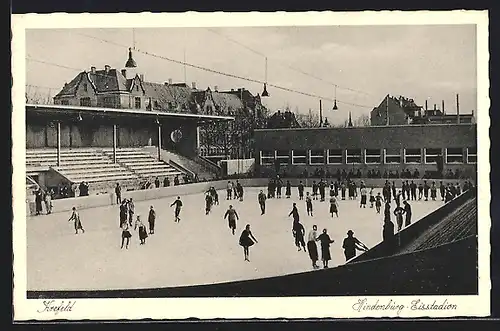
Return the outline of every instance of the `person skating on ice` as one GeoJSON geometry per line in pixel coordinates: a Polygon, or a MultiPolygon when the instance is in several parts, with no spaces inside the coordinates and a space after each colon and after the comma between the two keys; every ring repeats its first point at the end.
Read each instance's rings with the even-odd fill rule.
{"type": "Polygon", "coordinates": [[[373,188],[370,188],[369,197],[370,204],[370,208],[373,208],[374,206],[374,204],[376,200],[374,195],[373,188]]]}
{"type": "Polygon", "coordinates": [[[239,182],[238,180],[236,186],[237,189],[239,201],[243,201],[244,191],[243,187],[239,182]]]}
{"type": "Polygon", "coordinates": [[[132,236],[129,229],[129,224],[128,222],[124,222],[122,225],[122,235],[121,244],[121,248],[122,250],[126,241],[126,248],[127,250],[130,242],[130,239],[132,236]]]}
{"type": "Polygon", "coordinates": [[[123,199],[119,207],[119,218],[120,222],[119,223],[119,227],[121,228],[124,222],[127,222],[128,214],[127,200],[125,199],[123,199]]]}
{"type": "Polygon", "coordinates": [[[433,180],[430,190],[431,194],[431,198],[434,202],[436,200],[437,194],[437,189],[434,181],[433,180]]]}
{"type": "Polygon", "coordinates": [[[287,199],[291,197],[291,184],[289,180],[288,179],[286,183],[286,187],[285,194],[287,199]]]}
{"type": "Polygon", "coordinates": [[[224,219],[226,219],[227,217],[228,221],[229,227],[232,232],[233,236],[235,233],[236,225],[236,221],[239,220],[239,217],[236,211],[231,204],[229,207],[224,216],[224,219]]]}
{"type": "Polygon", "coordinates": [[[136,223],[135,227],[139,228],[138,229],[138,233],[140,241],[140,245],[144,245],[146,243],[146,239],[148,236],[147,232],[146,227],[143,223],[140,218],[140,215],[137,215],[136,223]]]}
{"type": "Polygon", "coordinates": [[[338,205],[337,200],[334,195],[330,199],[330,209],[329,211],[331,215],[332,218],[334,214],[338,217],[338,205]]]}
{"type": "Polygon", "coordinates": [[[312,262],[312,266],[314,270],[320,267],[317,264],[318,258],[318,254],[317,245],[316,243],[318,235],[317,234],[317,225],[313,225],[313,227],[311,231],[310,231],[308,235],[307,250],[309,254],[309,256],[312,262]]]}
{"type": "Polygon", "coordinates": [[[300,181],[298,186],[297,188],[298,190],[299,200],[303,200],[304,198],[304,186],[302,182],[303,181],[300,181]]]}
{"type": "Polygon", "coordinates": [[[135,213],[135,205],[132,198],[131,197],[128,201],[127,206],[128,204],[129,220],[129,225],[132,226],[134,213],[135,213]]]}
{"type": "Polygon", "coordinates": [[[403,224],[403,219],[404,209],[399,205],[398,204],[393,213],[396,217],[398,233],[402,228],[403,224]]]}
{"type": "Polygon", "coordinates": [[[261,215],[263,215],[265,214],[266,206],[266,194],[261,190],[258,196],[258,201],[261,211],[261,215]]]}
{"type": "Polygon", "coordinates": [[[291,212],[288,215],[288,217],[292,216],[294,222],[299,222],[299,213],[297,208],[296,203],[293,203],[291,212]]]}
{"type": "Polygon", "coordinates": [[[377,195],[375,198],[375,202],[376,212],[379,214],[381,211],[382,199],[382,197],[379,191],[377,195]]]}
{"type": "Polygon", "coordinates": [[[232,198],[233,186],[231,181],[228,181],[226,191],[226,200],[231,200],[232,198]]]}
{"type": "Polygon", "coordinates": [[[313,216],[313,206],[311,197],[309,192],[307,192],[306,195],[306,205],[307,215],[309,216],[313,216]]]}
{"type": "Polygon", "coordinates": [[[245,261],[250,262],[249,257],[249,247],[255,245],[253,244],[258,243],[258,242],[251,232],[249,223],[247,224],[245,228],[242,232],[239,239],[239,245],[243,247],[244,253],[245,261]]]}
{"type": "Polygon", "coordinates": [[[361,199],[360,204],[360,208],[366,208],[367,198],[367,189],[368,188],[364,187],[360,189],[361,199]]]}
{"type": "Polygon", "coordinates": [[[72,209],[72,213],[69,219],[68,218],[68,222],[74,221],[75,234],[78,234],[78,230],[82,230],[82,233],[85,233],[85,231],[82,225],[79,213],[77,212],[76,207],[73,207],[72,209]]]}
{"type": "Polygon", "coordinates": [[[320,241],[321,245],[321,249],[322,255],[323,266],[325,269],[328,268],[328,264],[331,259],[330,248],[330,244],[335,242],[330,237],[327,232],[327,230],[328,229],[324,228],[322,234],[317,237],[317,240],[320,241]]]}
{"type": "Polygon", "coordinates": [[[155,229],[155,225],[156,213],[153,206],[150,206],[150,208],[148,216],[149,234],[154,234],[155,229]]]}
{"type": "Polygon", "coordinates": [[[278,177],[280,176],[277,176],[276,181],[276,197],[279,199],[281,199],[282,185],[283,185],[282,180],[278,177]]]}
{"type": "Polygon", "coordinates": [[[170,207],[175,206],[174,217],[174,222],[180,222],[180,215],[181,209],[183,205],[182,201],[180,200],[180,196],[178,196],[176,200],[170,205],[170,207]]]}
{"type": "Polygon", "coordinates": [[[205,197],[205,211],[206,215],[209,215],[213,203],[213,199],[211,195],[210,194],[206,194],[205,197]]]}
{"type": "Polygon", "coordinates": [[[412,212],[411,205],[405,200],[404,202],[403,200],[405,218],[405,227],[409,226],[411,224],[412,212]]]}
{"type": "Polygon", "coordinates": [[[317,181],[313,181],[312,188],[312,198],[313,200],[317,200],[318,192],[318,186],[316,182],[317,181]]]}
{"type": "Polygon", "coordinates": [[[303,226],[300,222],[294,222],[293,226],[292,231],[295,241],[295,245],[297,246],[298,250],[299,251],[304,250],[304,252],[306,252],[306,248],[304,238],[305,234],[305,230],[303,226]]]}
{"type": "Polygon", "coordinates": [[[358,238],[353,237],[354,232],[350,229],[347,233],[347,237],[344,239],[342,248],[344,249],[344,253],[346,260],[347,261],[355,257],[356,255],[356,250],[364,251],[368,251],[368,247],[357,239],[358,238]]]}

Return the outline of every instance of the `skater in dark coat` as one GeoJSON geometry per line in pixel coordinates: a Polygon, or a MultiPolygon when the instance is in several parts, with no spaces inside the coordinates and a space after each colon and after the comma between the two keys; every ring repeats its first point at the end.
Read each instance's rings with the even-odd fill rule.
{"type": "Polygon", "coordinates": [[[421,200],[422,199],[424,187],[422,183],[421,182],[418,186],[418,200],[421,200]]]}
{"type": "Polygon", "coordinates": [[[313,180],[312,189],[312,198],[313,200],[317,200],[318,190],[318,185],[315,180],[314,182],[313,180]]]}
{"type": "Polygon", "coordinates": [[[323,229],[323,230],[322,234],[317,237],[317,240],[320,241],[321,245],[321,249],[322,255],[323,266],[325,269],[328,268],[328,263],[331,259],[330,248],[330,244],[334,242],[327,233],[327,229],[323,229]]]}
{"type": "Polygon", "coordinates": [[[382,195],[381,197],[380,192],[378,192],[377,196],[375,198],[375,202],[376,212],[379,213],[380,213],[381,209],[382,201],[382,195]]]}
{"type": "Polygon", "coordinates": [[[360,193],[361,195],[360,208],[366,208],[367,198],[367,191],[366,187],[362,187],[364,188],[361,188],[360,193]]]}
{"type": "Polygon", "coordinates": [[[181,200],[180,199],[179,195],[176,200],[170,205],[170,207],[175,206],[175,210],[174,215],[175,219],[174,222],[179,222],[180,220],[180,214],[182,206],[183,205],[181,200]]]}
{"type": "Polygon", "coordinates": [[[121,245],[121,249],[123,249],[124,244],[126,241],[126,248],[127,250],[130,242],[130,239],[132,236],[129,229],[129,225],[128,222],[124,222],[122,225],[122,234],[121,245]]]}
{"type": "Polygon", "coordinates": [[[332,217],[334,213],[338,218],[338,204],[336,199],[333,195],[330,199],[330,209],[329,211],[332,217]]]}
{"type": "Polygon", "coordinates": [[[276,181],[276,197],[279,199],[281,199],[282,186],[283,184],[280,178],[277,178],[276,181]]]}
{"type": "Polygon", "coordinates": [[[210,194],[206,194],[205,199],[205,211],[207,216],[210,213],[213,202],[213,199],[211,195],[210,194]]]}
{"type": "Polygon", "coordinates": [[[384,215],[384,220],[391,220],[391,207],[390,203],[386,202],[385,204],[384,215]]]}
{"type": "Polygon", "coordinates": [[[153,206],[150,206],[149,214],[148,215],[149,233],[150,234],[154,234],[155,229],[155,225],[156,213],[153,206]]]}
{"type": "Polygon", "coordinates": [[[415,181],[411,181],[410,187],[411,199],[412,200],[417,200],[417,187],[416,183],[413,182],[415,181]]]}
{"type": "Polygon", "coordinates": [[[428,201],[429,193],[429,188],[430,188],[428,184],[427,185],[427,181],[424,181],[424,187],[423,185],[424,195],[425,201],[428,201]]]}
{"type": "Polygon", "coordinates": [[[320,196],[320,201],[323,202],[325,201],[325,194],[326,184],[324,180],[320,180],[320,182],[318,184],[318,188],[320,196]]]}
{"type": "Polygon", "coordinates": [[[128,202],[129,221],[129,224],[132,225],[134,213],[135,213],[135,205],[132,198],[130,198],[128,202]]]}
{"type": "Polygon", "coordinates": [[[82,230],[82,233],[85,233],[85,231],[82,225],[81,220],[79,214],[76,209],[76,207],[73,207],[72,209],[72,213],[68,221],[69,222],[73,220],[74,222],[75,234],[78,234],[78,230],[82,230]]]}
{"type": "Polygon", "coordinates": [[[243,201],[244,191],[243,187],[237,180],[237,184],[236,186],[239,200],[242,201],[243,201]]]}
{"type": "Polygon", "coordinates": [[[404,208],[405,220],[405,227],[410,225],[411,224],[412,212],[410,204],[409,205],[408,201],[403,201],[404,208]]]}
{"type": "Polygon", "coordinates": [[[40,215],[42,213],[43,209],[42,204],[43,198],[43,194],[40,188],[35,192],[35,199],[36,215],[40,215]]]}
{"type": "Polygon", "coordinates": [[[118,204],[122,203],[121,194],[121,188],[119,184],[120,183],[117,183],[115,188],[116,202],[118,204]]]}
{"type": "Polygon", "coordinates": [[[245,261],[250,262],[249,257],[249,247],[255,245],[253,244],[258,243],[258,242],[251,232],[249,223],[247,224],[245,228],[242,232],[239,239],[239,245],[243,247],[244,251],[244,253],[245,261]]]}
{"type": "Polygon", "coordinates": [[[290,198],[291,196],[291,184],[289,180],[287,180],[286,185],[286,190],[285,192],[286,198],[290,198]]]}
{"type": "Polygon", "coordinates": [[[288,216],[290,217],[291,216],[293,217],[294,223],[297,222],[299,222],[299,214],[298,210],[296,206],[296,203],[293,203],[293,206],[291,211],[288,216]]]}
{"type": "Polygon", "coordinates": [[[239,217],[236,211],[231,204],[230,206],[229,204],[229,208],[226,212],[224,216],[224,219],[226,219],[227,217],[228,221],[229,227],[232,232],[233,236],[235,233],[236,225],[236,221],[239,220],[239,217]]]}
{"type": "Polygon", "coordinates": [[[261,190],[258,196],[258,200],[261,211],[261,215],[263,215],[265,214],[266,206],[266,196],[262,190],[261,190]]]}
{"type": "Polygon", "coordinates": [[[294,222],[292,230],[293,235],[295,239],[295,244],[298,248],[298,251],[304,250],[305,253],[307,251],[306,250],[304,238],[305,234],[305,230],[303,226],[300,222],[294,222]]]}
{"type": "Polygon", "coordinates": [[[342,182],[341,185],[340,190],[341,188],[341,196],[342,200],[345,200],[346,194],[346,186],[344,182],[342,182]]]}
{"type": "Polygon", "coordinates": [[[395,209],[394,212],[395,217],[396,215],[397,227],[397,228],[399,232],[402,228],[403,224],[403,219],[404,209],[398,205],[395,209]]]}
{"type": "Polygon", "coordinates": [[[440,181],[439,189],[440,191],[441,200],[444,201],[445,199],[445,192],[446,190],[444,185],[442,181],[440,181]]]}
{"type": "Polygon", "coordinates": [[[374,206],[374,204],[376,200],[374,195],[373,188],[370,188],[369,195],[370,208],[373,208],[374,206]]]}
{"type": "Polygon", "coordinates": [[[435,185],[435,181],[434,183],[433,181],[430,189],[431,194],[430,192],[431,198],[434,202],[435,201],[437,196],[437,189],[435,185]]]}
{"type": "Polygon", "coordinates": [[[307,246],[307,250],[309,254],[310,260],[311,258],[313,268],[316,269],[320,267],[317,264],[318,256],[317,243],[316,245],[317,237],[317,225],[313,225],[313,229],[309,232],[308,237],[307,246]]]}
{"type": "Polygon", "coordinates": [[[120,208],[120,220],[119,227],[121,228],[124,222],[127,222],[128,214],[128,210],[127,201],[128,200],[124,199],[123,200],[119,208],[120,208]]]}
{"type": "Polygon", "coordinates": [[[303,200],[304,198],[304,186],[301,180],[300,182],[297,188],[298,188],[298,190],[299,200],[303,200]]]}
{"type": "Polygon", "coordinates": [[[311,196],[310,197],[309,192],[307,192],[306,199],[306,208],[308,216],[313,216],[313,208],[311,196]]]}
{"type": "Polygon", "coordinates": [[[140,245],[144,245],[148,236],[147,232],[146,227],[142,222],[140,218],[140,215],[137,215],[137,218],[135,223],[134,230],[138,229],[138,233],[140,241],[140,245]]]}
{"type": "Polygon", "coordinates": [[[353,237],[354,232],[350,229],[347,233],[347,237],[344,239],[342,248],[344,249],[344,253],[346,260],[347,261],[355,257],[356,255],[356,250],[364,251],[368,251],[368,247],[361,242],[355,237],[353,237]]]}

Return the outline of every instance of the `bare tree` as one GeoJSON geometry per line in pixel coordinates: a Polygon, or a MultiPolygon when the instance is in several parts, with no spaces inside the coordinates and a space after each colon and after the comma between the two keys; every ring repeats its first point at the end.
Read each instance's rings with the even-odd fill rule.
{"type": "Polygon", "coordinates": [[[295,114],[297,120],[301,127],[306,128],[314,128],[319,127],[319,116],[315,111],[314,114],[310,108],[308,114],[298,113],[295,114]]]}
{"type": "Polygon", "coordinates": [[[365,114],[362,115],[353,121],[353,126],[356,127],[361,127],[370,126],[370,119],[369,115],[365,114]]]}
{"type": "Polygon", "coordinates": [[[49,88],[36,87],[31,85],[26,85],[25,94],[25,99],[26,103],[35,104],[53,104],[53,94],[54,90],[49,88]]]}

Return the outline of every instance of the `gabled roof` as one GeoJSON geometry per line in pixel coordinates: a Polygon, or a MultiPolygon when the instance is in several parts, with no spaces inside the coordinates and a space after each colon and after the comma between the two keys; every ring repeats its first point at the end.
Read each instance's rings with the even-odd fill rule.
{"type": "Polygon", "coordinates": [[[142,84],[144,88],[146,96],[150,98],[153,102],[156,101],[161,109],[169,110],[171,111],[176,109],[168,109],[171,107],[180,107],[185,109],[186,111],[189,107],[189,102],[191,97],[192,89],[188,87],[184,87],[168,85],[156,83],[147,82],[143,82],[142,84]]]}
{"type": "Polygon", "coordinates": [[[206,91],[197,91],[192,93],[193,102],[194,102],[200,106],[204,104],[207,98],[211,97],[213,101],[215,106],[220,113],[226,114],[231,111],[234,112],[243,108],[243,104],[241,100],[236,95],[220,92],[211,91],[209,87],[206,91]]]}
{"type": "Polygon", "coordinates": [[[119,92],[127,92],[129,87],[127,84],[128,82],[125,78],[120,72],[115,69],[111,69],[107,72],[104,70],[100,70],[93,73],[84,71],[78,74],[70,83],[66,84],[60,92],[55,97],[66,96],[74,96],[84,76],[86,76],[90,82],[92,86],[97,93],[102,92],[119,92]]]}

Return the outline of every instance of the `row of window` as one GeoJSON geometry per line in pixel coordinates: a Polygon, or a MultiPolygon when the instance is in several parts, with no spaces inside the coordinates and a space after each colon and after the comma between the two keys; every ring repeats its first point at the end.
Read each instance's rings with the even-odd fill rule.
{"type": "MultiPolygon", "coordinates": [[[[361,149],[348,149],[344,150],[340,149],[314,150],[292,150],[290,154],[287,150],[265,151],[260,151],[260,163],[263,165],[273,165],[276,159],[280,164],[306,165],[309,158],[309,165],[319,165],[330,164],[342,164],[345,156],[345,164],[381,164],[382,162],[386,164],[419,164],[423,162],[426,164],[435,164],[442,153],[441,149],[437,148],[424,148],[423,150],[419,149],[403,149],[403,153],[398,149],[365,149],[364,155],[361,149]]],[[[465,163],[477,163],[477,151],[476,147],[465,148],[465,156],[463,148],[445,148],[443,159],[448,164],[460,164],[465,163]]]]}

